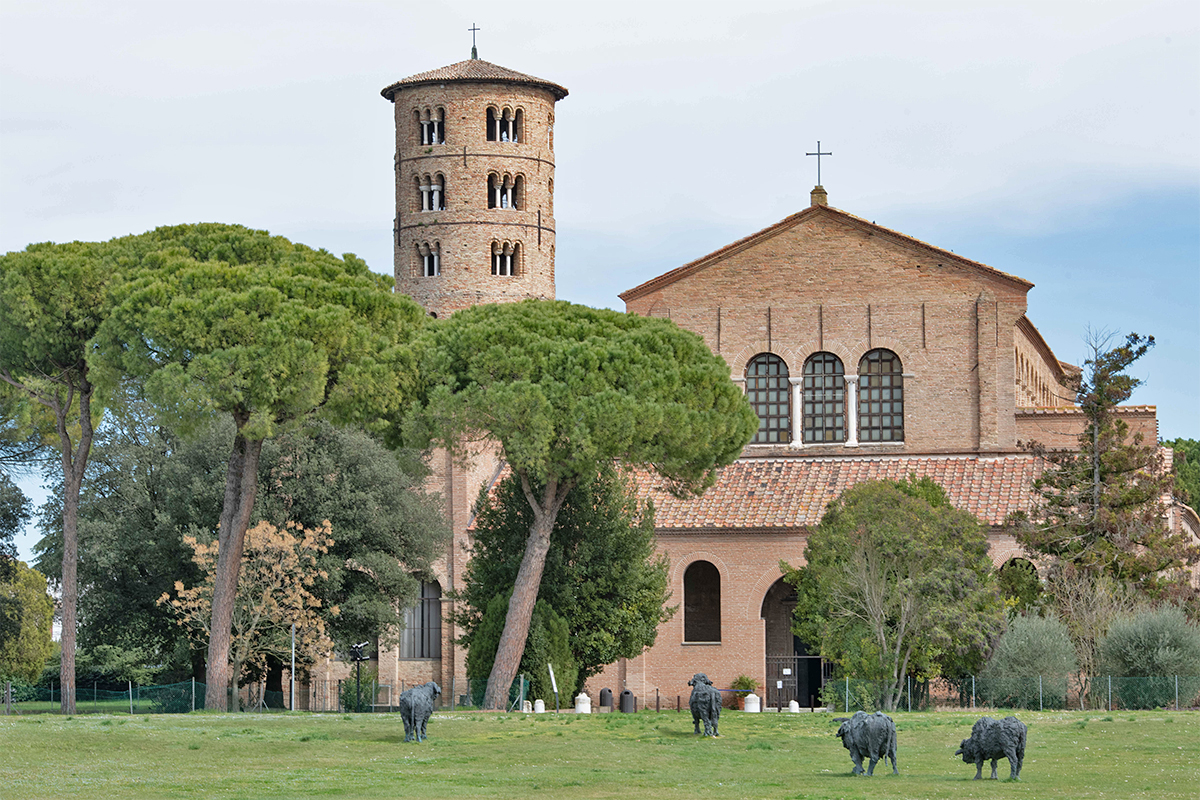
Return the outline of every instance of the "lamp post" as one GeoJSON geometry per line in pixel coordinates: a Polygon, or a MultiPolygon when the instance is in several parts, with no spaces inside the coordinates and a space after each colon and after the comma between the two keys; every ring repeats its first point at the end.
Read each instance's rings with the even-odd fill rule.
{"type": "Polygon", "coordinates": [[[352,659],[356,664],[356,700],[355,713],[361,712],[361,664],[366,658],[363,653],[363,648],[370,642],[363,642],[351,646],[351,655],[352,659]]]}

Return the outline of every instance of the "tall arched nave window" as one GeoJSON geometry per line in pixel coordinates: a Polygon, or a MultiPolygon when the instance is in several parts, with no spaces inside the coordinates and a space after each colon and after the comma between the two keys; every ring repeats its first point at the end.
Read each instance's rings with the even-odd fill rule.
{"type": "Polygon", "coordinates": [[[684,642],[721,642],[721,602],[720,573],[716,566],[707,561],[697,561],[689,565],[684,574],[684,642]]]}
{"type": "Polygon", "coordinates": [[[858,437],[861,442],[900,442],[904,440],[904,419],[903,370],[899,357],[889,349],[874,349],[864,355],[859,364],[858,437]]]}
{"type": "Polygon", "coordinates": [[[840,359],[831,353],[824,352],[811,355],[805,363],[803,375],[802,408],[803,441],[807,444],[828,443],[839,443],[845,441],[846,433],[845,388],[844,368],[840,359]]]}
{"type": "Polygon", "coordinates": [[[751,360],[746,369],[746,387],[747,397],[759,419],[759,428],[752,440],[753,444],[786,443],[791,441],[791,394],[787,364],[775,354],[763,353],[751,360]]]}

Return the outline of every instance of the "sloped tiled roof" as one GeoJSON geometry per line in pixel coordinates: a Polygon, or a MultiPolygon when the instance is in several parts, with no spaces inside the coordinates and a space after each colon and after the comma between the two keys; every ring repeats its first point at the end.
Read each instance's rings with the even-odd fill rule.
{"type": "Polygon", "coordinates": [[[913,474],[930,477],[945,489],[953,506],[968,511],[989,525],[1001,525],[1010,511],[1030,509],[1032,482],[1041,469],[1036,457],[1023,455],[989,456],[873,456],[842,458],[744,458],[721,470],[717,482],[701,498],[679,499],[662,490],[655,475],[641,472],[636,478],[640,497],[654,500],[659,533],[685,533],[782,530],[813,527],[818,523],[828,503],[854,484],[872,480],[899,480],[913,474]]]}
{"type": "Polygon", "coordinates": [[[879,225],[844,211],[825,205],[814,205],[759,231],[723,247],[709,254],[643,283],[618,295],[625,302],[671,284],[691,274],[719,262],[729,256],[790,229],[807,219],[821,215],[829,216],[853,227],[885,238],[897,244],[918,250],[962,267],[1028,289],[1034,285],[1029,281],[934,246],[915,238],[879,225]]]}
{"type": "Polygon", "coordinates": [[[549,81],[519,72],[476,58],[466,60],[447,66],[417,74],[400,80],[381,90],[382,96],[392,102],[395,93],[401,89],[420,85],[453,82],[510,83],[533,86],[549,90],[558,101],[567,96],[568,92],[564,87],[549,81]]]}

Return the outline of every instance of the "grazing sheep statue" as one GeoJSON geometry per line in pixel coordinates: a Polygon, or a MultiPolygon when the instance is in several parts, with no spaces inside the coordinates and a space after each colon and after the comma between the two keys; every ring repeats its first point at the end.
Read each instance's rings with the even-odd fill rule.
{"type": "Polygon", "coordinates": [[[991,759],[991,779],[997,779],[997,760],[1006,757],[1010,763],[1010,780],[1018,780],[1026,747],[1027,726],[1011,715],[1001,722],[986,716],[976,721],[973,726],[970,738],[963,740],[955,755],[961,755],[964,763],[976,763],[977,773],[974,779],[981,780],[983,761],[991,759]]]}
{"type": "Polygon", "coordinates": [[[427,738],[427,723],[432,714],[434,698],[441,694],[441,688],[436,682],[430,681],[423,685],[410,688],[401,693],[399,700],[399,708],[405,730],[405,742],[414,741],[421,742],[427,738]]]}
{"type": "Polygon", "coordinates": [[[721,707],[721,701],[720,692],[713,687],[712,683],[704,673],[697,673],[687,684],[693,687],[689,701],[694,723],[694,732],[700,735],[700,724],[703,720],[705,736],[718,736],[718,723],[721,707]]]}
{"type": "Polygon", "coordinates": [[[842,740],[844,746],[849,752],[854,765],[853,773],[859,775],[864,773],[862,762],[864,756],[869,758],[869,765],[865,773],[870,777],[876,764],[879,760],[891,759],[894,774],[898,774],[896,763],[896,732],[894,722],[890,717],[879,712],[869,715],[859,710],[850,719],[843,721],[836,733],[842,740]]]}

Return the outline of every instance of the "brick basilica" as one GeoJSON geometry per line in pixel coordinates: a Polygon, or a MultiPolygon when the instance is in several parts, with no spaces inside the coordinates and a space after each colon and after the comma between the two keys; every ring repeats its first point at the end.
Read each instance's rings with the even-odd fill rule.
{"type": "MultiPolygon", "coordinates": [[[[743,673],[763,683],[767,707],[810,702],[828,671],[790,631],[793,591],[781,581],[780,560],[803,565],[806,537],[829,501],[858,481],[928,475],[943,486],[956,506],[970,511],[988,526],[993,562],[1000,568],[1022,555],[1003,523],[1009,512],[1028,508],[1038,464],[1017,442],[1071,446],[1084,422],[1062,380],[1077,368],[1060,362],[1025,314],[1030,282],[838,210],[817,185],[808,209],[620,294],[628,313],[662,316],[697,334],[729,364],[732,380],[743,385],[761,421],[754,440],[702,498],[679,501],[644,479],[639,491],[655,502],[658,548],[669,557],[671,600],[681,608],[660,630],[656,644],[636,659],[621,660],[587,683],[593,699],[601,687],[632,690],[642,703],[688,694],[687,679],[703,670],[722,688],[743,673]]],[[[395,114],[395,286],[438,316],[479,303],[555,297],[554,113],[565,87],[475,58],[405,78],[382,90],[395,114]]],[[[409,619],[399,649],[377,652],[380,681],[397,685],[437,680],[448,694],[465,684],[465,656],[441,607],[469,559],[471,507],[480,489],[495,481],[503,466],[492,451],[482,450],[467,468],[435,451],[430,489],[443,496],[454,539],[409,619]]],[[[1131,429],[1158,440],[1154,406],[1123,408],[1131,429]]],[[[1200,535],[1200,521],[1188,507],[1176,507],[1172,519],[1200,535]]]]}

